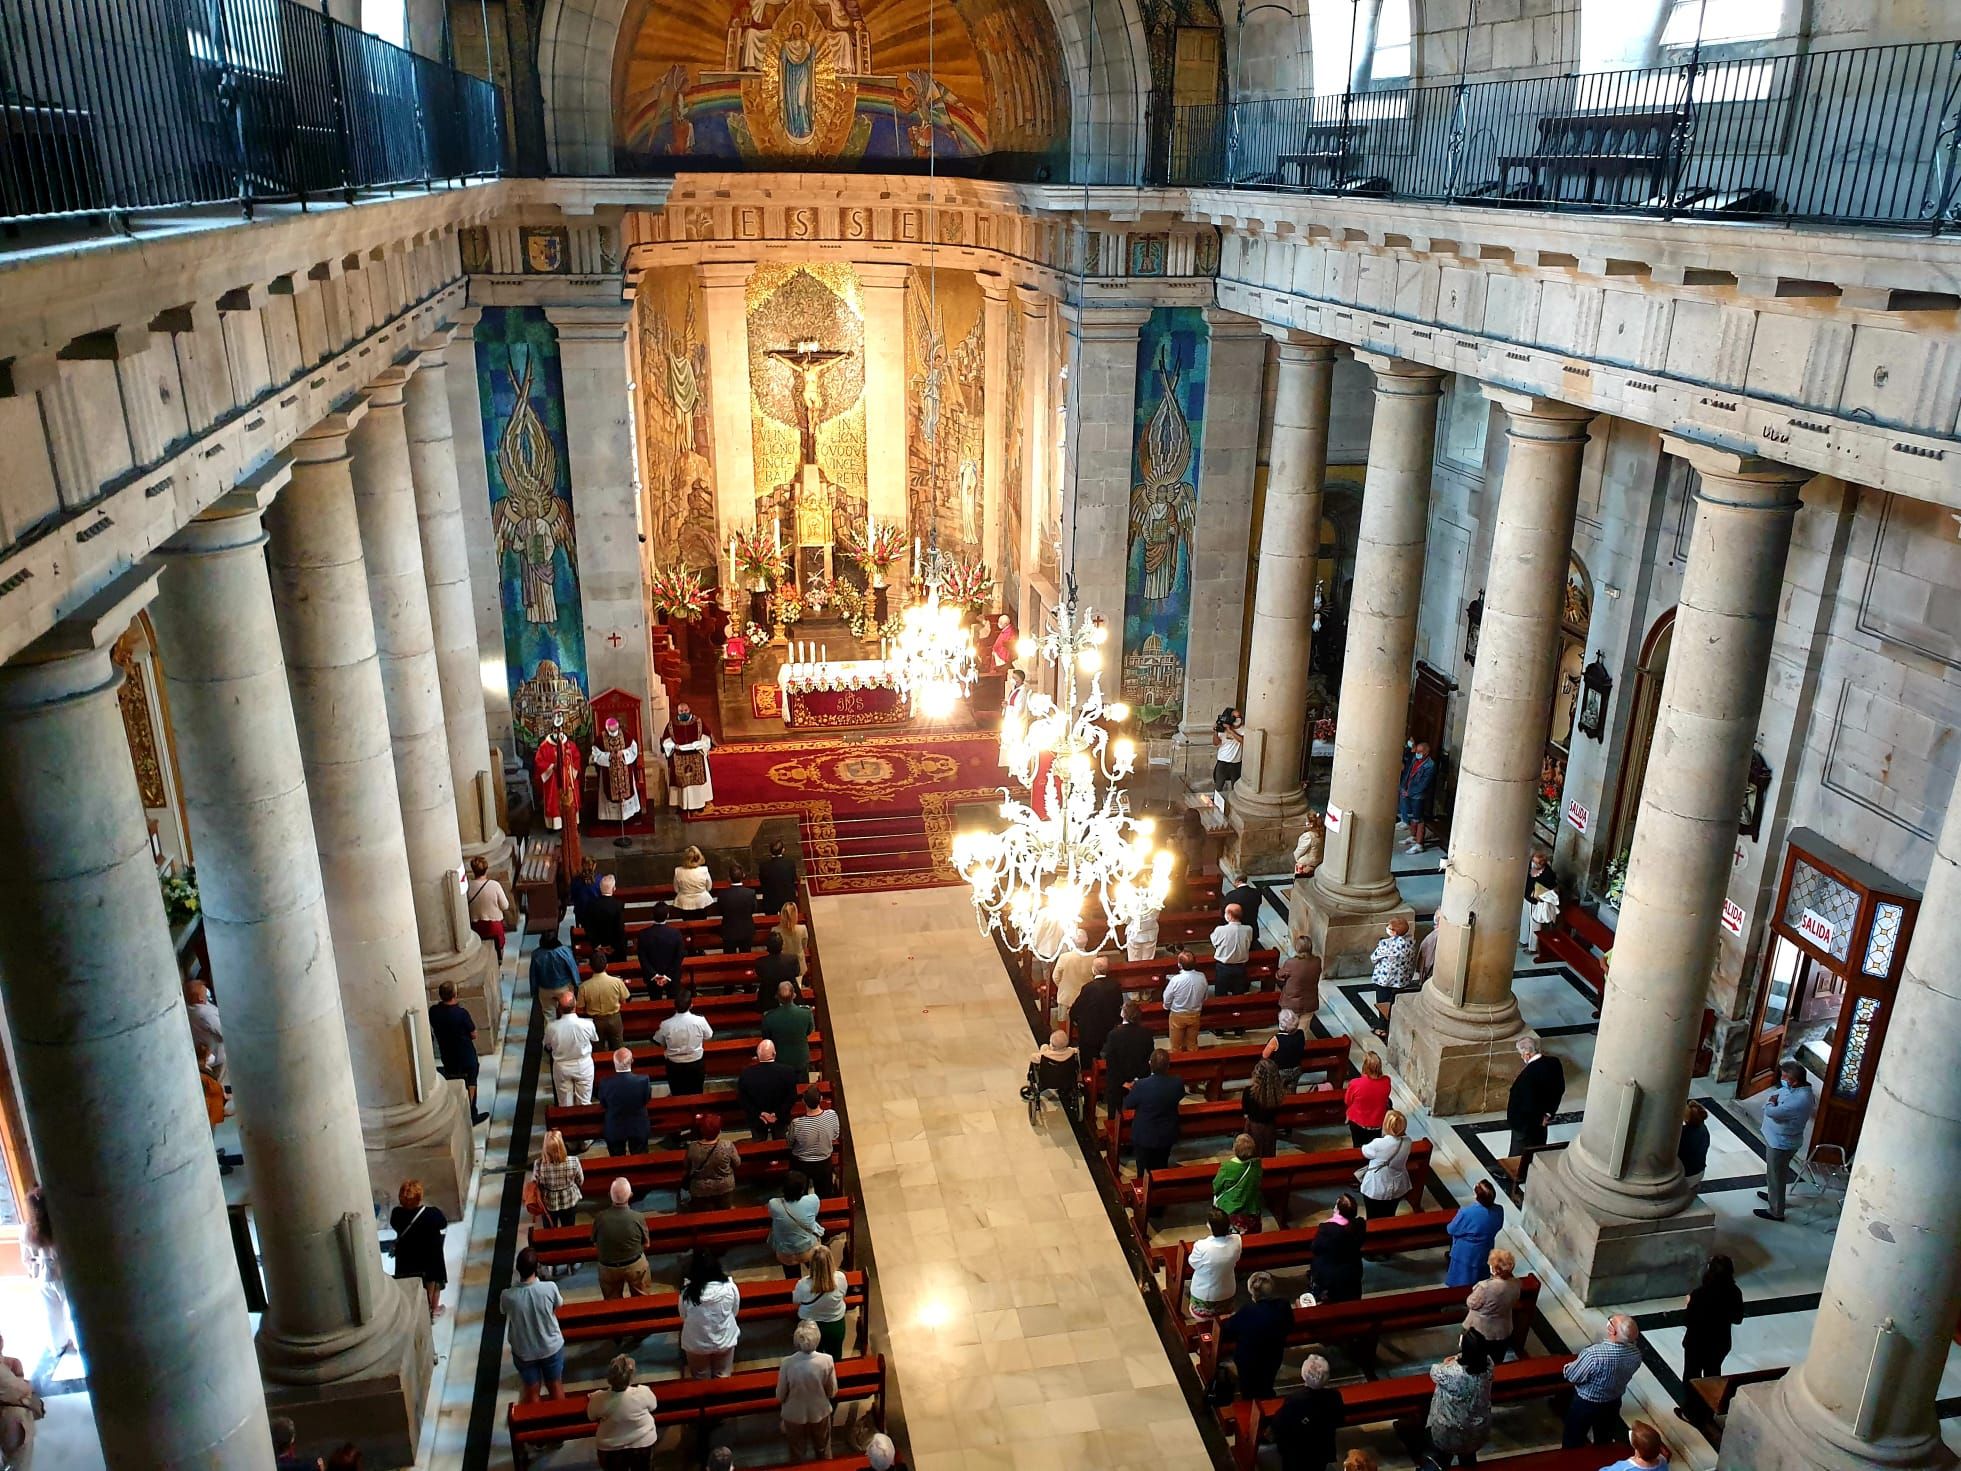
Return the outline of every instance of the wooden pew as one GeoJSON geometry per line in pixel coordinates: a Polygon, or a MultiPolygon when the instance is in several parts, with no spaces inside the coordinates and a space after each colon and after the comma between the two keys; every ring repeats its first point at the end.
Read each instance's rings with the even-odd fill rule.
{"type": "MultiPolygon", "coordinates": [[[[1216,1137],[1231,1138],[1244,1131],[1244,1114],[1240,1096],[1218,1100],[1186,1100],[1179,1112],[1181,1139],[1216,1137]]],[[[1328,1127],[1345,1121],[1345,1105],[1342,1092],[1325,1087],[1289,1094],[1278,1111],[1277,1126],[1282,1129],[1328,1127]]],[[[1106,1119],[1103,1127],[1108,1162],[1113,1175],[1118,1172],[1124,1136],[1135,1113],[1131,1110],[1123,1110],[1117,1117],[1106,1119]]]]}
{"type": "MultiPolygon", "coordinates": [[[[753,1060],[758,1039],[752,1036],[726,1038],[713,1038],[703,1046],[708,1078],[733,1078],[753,1060]]],[[[659,1083],[665,1076],[663,1050],[656,1044],[643,1044],[635,1049],[633,1071],[650,1077],[659,1083]]],[[[595,1083],[614,1072],[610,1053],[595,1053],[593,1059],[595,1083]]],[[[820,1071],[824,1060],[823,1038],[814,1032],[810,1039],[812,1068],[820,1071]]]]}
{"type": "MultiPolygon", "coordinates": [[[[638,1194],[651,1190],[678,1191],[686,1177],[686,1154],[684,1150],[656,1150],[645,1154],[594,1157],[585,1173],[584,1201],[603,1201],[613,1180],[624,1176],[638,1194]]],[[[739,1157],[735,1172],[741,1181],[776,1180],[793,1167],[786,1140],[736,1140],[739,1157]]],[[[832,1164],[835,1169],[838,1160],[834,1149],[832,1164]]]]}
{"type": "MultiPolygon", "coordinates": [[[[1247,1080],[1261,1056],[1265,1042],[1217,1045],[1171,1055],[1170,1071],[1207,1098],[1215,1101],[1223,1097],[1226,1082],[1247,1080]]],[[[1346,1078],[1351,1039],[1344,1037],[1308,1039],[1302,1067],[1303,1076],[1317,1073],[1336,1083],[1346,1078]]],[[[1090,1065],[1090,1085],[1100,1100],[1105,1094],[1105,1064],[1099,1058],[1090,1065]]]]}
{"type": "MultiPolygon", "coordinates": [[[[718,1036],[726,1032],[759,1033],[763,1014],[757,1007],[753,993],[697,996],[694,1003],[694,1011],[708,1021],[718,1036]]],[[[670,999],[632,999],[621,1006],[624,1034],[629,1044],[652,1041],[661,1023],[674,1014],[675,1006],[670,999]]],[[[816,998],[813,992],[805,990],[800,993],[801,1004],[813,1006],[816,998]]]]}
{"type": "MultiPolygon", "coordinates": [[[[560,1303],[556,1316],[561,1333],[568,1342],[585,1342],[619,1339],[636,1339],[665,1334],[679,1334],[683,1322],[679,1292],[560,1303]]],[[[737,1321],[746,1329],[760,1322],[795,1319],[798,1306],[792,1299],[796,1278],[739,1282],[741,1297],[737,1321]]],[[[846,1307],[862,1311],[865,1304],[865,1279],[861,1271],[844,1272],[846,1307]]],[[[867,1323],[860,1316],[858,1342],[862,1348],[867,1323]]]]}
{"type": "MultiPolygon", "coordinates": [[[[771,1367],[744,1371],[717,1380],[670,1379],[645,1381],[655,1392],[659,1405],[656,1417],[663,1428],[682,1426],[703,1430],[720,1421],[750,1415],[777,1416],[776,1386],[778,1370],[771,1367]]],[[[536,1449],[592,1436],[595,1426],[586,1416],[586,1395],[577,1393],[569,1398],[512,1404],[507,1411],[507,1425],[517,1471],[524,1471],[536,1449]]],[[[835,1404],[870,1402],[873,1422],[883,1428],[886,1366],[882,1354],[839,1360],[835,1366],[838,1388],[835,1404]]]]}
{"type": "MultiPolygon", "coordinates": [[[[711,1111],[723,1115],[725,1129],[740,1130],[746,1126],[746,1117],[733,1092],[720,1092],[689,1095],[656,1095],[649,1100],[647,1111],[651,1135],[659,1136],[677,1134],[691,1128],[697,1116],[711,1111]]],[[[546,1109],[546,1128],[562,1131],[568,1141],[595,1140],[602,1137],[604,1108],[597,1104],[559,1106],[555,1104],[546,1109]]],[[[831,1100],[831,1083],[819,1080],[818,1085],[827,1105],[831,1100]]],[[[799,1101],[792,1114],[799,1117],[805,1111],[799,1101]]]]}
{"type": "MultiPolygon", "coordinates": [[[[709,917],[681,920],[675,925],[686,938],[690,954],[709,950],[722,951],[721,936],[722,918],[710,910],[709,917]]],[[[582,959],[589,958],[591,942],[583,929],[575,926],[571,933],[571,944],[575,954],[582,959]]],[[[755,915],[754,926],[760,938],[779,922],[777,916],[766,912],[755,915]]],[[[651,927],[652,920],[625,924],[629,952],[633,951],[638,934],[651,927]]]]}
{"type": "MultiPolygon", "coordinates": [[[[1283,1228],[1291,1219],[1291,1195],[1306,1189],[1354,1189],[1356,1173],[1362,1164],[1361,1150],[1354,1148],[1280,1156],[1262,1162],[1262,1193],[1283,1228]]],[[[1132,1209],[1134,1225],[1140,1240],[1149,1243],[1149,1215],[1163,1206],[1211,1201],[1211,1184],[1217,1170],[1217,1164],[1206,1162],[1151,1171],[1124,1183],[1119,1190],[1132,1209]]],[[[1412,1186],[1404,1198],[1414,1207],[1420,1200],[1430,1172],[1431,1141],[1418,1139],[1413,1145],[1407,1167],[1412,1186]]]]}
{"type": "MultiPolygon", "coordinates": [[[[1175,956],[1162,956],[1144,961],[1113,960],[1110,970],[1127,996],[1160,992],[1171,975],[1179,969],[1175,956]]],[[[1271,987],[1280,959],[1279,951],[1263,947],[1250,952],[1248,963],[1248,985],[1255,990],[1271,987]]],[[[1209,956],[1195,957],[1195,968],[1207,977],[1208,983],[1215,982],[1216,962],[1209,956]]]]}
{"type": "MultiPolygon", "coordinates": [[[[1212,995],[1203,1002],[1200,1010],[1202,1031],[1214,1033],[1276,1028],[1278,1023],[1278,991],[1262,990],[1232,996],[1212,995]]],[[[1169,1034],[1169,1012],[1161,1002],[1145,1002],[1140,1007],[1140,1022],[1155,1033],[1169,1034]]]]}
{"type": "MultiPolygon", "coordinates": [[[[679,979],[694,987],[697,991],[754,989],[756,964],[766,952],[759,951],[689,955],[685,960],[679,979]]],[[[623,959],[616,958],[610,963],[609,971],[638,993],[646,991],[646,980],[638,956],[630,954],[623,959]]],[[[579,960],[579,974],[582,981],[592,975],[590,958],[579,960]]]]}
{"type": "Polygon", "coordinates": [[[1493,1459],[1481,1457],[1478,1465],[1485,1468],[1498,1467],[1510,1471],[1598,1471],[1601,1467],[1632,1456],[1631,1446],[1624,1442],[1608,1446],[1594,1446],[1533,1451],[1493,1459]]]}
{"type": "MultiPolygon", "coordinates": [[[[1223,908],[1200,907],[1160,911],[1158,944],[1165,946],[1175,946],[1194,943],[1209,944],[1211,934],[1223,921],[1223,908]]],[[[1096,920],[1085,920],[1082,928],[1086,930],[1093,945],[1101,943],[1108,931],[1107,924],[1100,915],[1096,920]]]]}
{"type": "MultiPolygon", "coordinates": [[[[730,1248],[766,1244],[770,1229],[769,1210],[759,1205],[716,1211],[648,1214],[645,1219],[649,1234],[648,1257],[686,1255],[699,1247],[725,1253],[730,1248]]],[[[528,1240],[543,1265],[576,1266],[596,1259],[589,1223],[562,1227],[533,1226],[528,1240]]],[[[820,1204],[819,1223],[829,1236],[849,1232],[852,1202],[847,1196],[825,1198],[820,1204]]]]}
{"type": "Polygon", "coordinates": [[[1614,930],[1576,903],[1562,903],[1557,917],[1539,929],[1534,959],[1541,963],[1563,963],[1593,990],[1597,1000],[1604,988],[1604,957],[1614,946],[1614,930]]]}
{"type": "Polygon", "coordinates": [[[1776,1366],[1696,1378],[1688,1383],[1693,1396],[1689,1409],[1692,1423],[1714,1444],[1720,1444],[1720,1430],[1717,1422],[1727,1415],[1737,1392],[1747,1385],[1774,1382],[1789,1373],[1789,1366],[1776,1366]]]}
{"type": "MultiPolygon", "coordinates": [[[[1422,1250],[1448,1248],[1451,1240],[1447,1228],[1456,1213],[1455,1208],[1399,1214],[1369,1222],[1364,1238],[1364,1258],[1375,1260],[1422,1250]]],[[[1244,1237],[1237,1271],[1242,1279],[1256,1271],[1301,1271],[1311,1266],[1316,1227],[1261,1232],[1244,1237]]],[[[1180,1241],[1158,1250],[1165,1269],[1167,1299],[1182,1306],[1189,1273],[1189,1243],[1180,1241]]],[[[1203,1325],[1190,1325],[1193,1331],[1203,1325]]]]}
{"type": "MultiPolygon", "coordinates": [[[[1338,1385],[1344,1404],[1344,1424],[1355,1425],[1390,1422],[1425,1415],[1433,1384],[1427,1369],[1416,1374],[1338,1385]]],[[[1573,1355],[1553,1355],[1510,1361],[1495,1367],[1491,1397],[1494,1404],[1528,1401],[1552,1396],[1568,1388],[1562,1372],[1573,1355]]],[[[1255,1471],[1258,1446],[1268,1420],[1279,1411],[1282,1400],[1237,1401],[1226,1418],[1234,1436],[1234,1462],[1239,1471],[1255,1471]]]]}
{"type": "MultiPolygon", "coordinates": [[[[1362,1363],[1374,1366],[1376,1345],[1384,1334],[1419,1330],[1462,1322],[1471,1286],[1414,1289],[1295,1309],[1287,1341],[1290,1346],[1353,1344],[1362,1363]]],[[[1222,1356],[1228,1355],[1235,1344],[1227,1320],[1217,1320],[1194,1335],[1201,1381],[1210,1384],[1222,1356]]],[[[1513,1355],[1522,1355],[1541,1284],[1535,1276],[1520,1277],[1521,1294],[1509,1343],[1513,1355]]]]}

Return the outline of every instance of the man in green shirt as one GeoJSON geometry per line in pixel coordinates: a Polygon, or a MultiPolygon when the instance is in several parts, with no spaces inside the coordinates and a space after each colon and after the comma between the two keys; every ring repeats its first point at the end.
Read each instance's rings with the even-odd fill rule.
{"type": "Polygon", "coordinates": [[[626,1178],[614,1178],[609,1189],[610,1205],[595,1215],[592,1226],[603,1299],[654,1294],[654,1289],[645,1255],[648,1238],[643,1215],[631,1206],[632,1186],[626,1178]]]}
{"type": "Polygon", "coordinates": [[[762,1033],[775,1045],[778,1062],[786,1065],[794,1071],[799,1082],[807,1080],[810,1069],[810,1036],[815,1027],[812,1009],[798,1003],[798,994],[794,983],[785,981],[777,987],[777,1006],[763,1016],[761,1023],[762,1033]]]}

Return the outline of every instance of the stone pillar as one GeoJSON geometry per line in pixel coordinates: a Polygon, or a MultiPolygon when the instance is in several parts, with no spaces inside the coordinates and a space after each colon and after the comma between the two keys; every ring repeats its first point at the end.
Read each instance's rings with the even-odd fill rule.
{"type": "Polygon", "coordinates": [[[866,455],[869,511],[881,521],[905,527],[924,541],[929,528],[910,526],[908,475],[906,391],[906,291],[912,268],[904,262],[855,263],[863,305],[864,399],[866,407],[866,455]]]}
{"type": "Polygon", "coordinates": [[[1274,871],[1288,866],[1309,805],[1301,783],[1313,621],[1332,378],[1337,344],[1305,334],[1286,332],[1277,346],[1276,399],[1260,545],[1244,712],[1253,750],[1227,813],[1237,836],[1237,867],[1241,873],[1274,871]]]}
{"type": "Polygon", "coordinates": [[[1501,1108],[1518,1065],[1514,1042],[1524,1029],[1511,986],[1537,797],[1537,783],[1554,688],[1558,625],[1576,511],[1580,466],[1592,412],[1554,401],[1488,388],[1485,392],[1507,410],[1509,448],[1494,529],[1478,663],[1472,681],[1443,893],[1436,921],[1439,934],[1434,974],[1422,991],[1395,1006],[1389,1046],[1389,1064],[1428,1108],[1443,1116],[1501,1108]]]}
{"type": "Polygon", "coordinates": [[[1133,473],[1139,335],[1150,314],[1149,308],[1100,308],[1061,304],[1060,309],[1071,338],[1066,356],[1069,375],[1065,389],[1068,430],[1054,471],[1063,522],[1063,566],[1073,565],[1082,605],[1108,620],[1114,635],[1106,652],[1106,692],[1120,685],[1121,633],[1127,582],[1129,507],[1133,473]]]}
{"type": "Polygon", "coordinates": [[[983,294],[983,547],[980,554],[991,568],[1004,598],[1007,572],[1018,556],[1007,540],[1007,518],[1004,507],[1007,447],[1007,333],[1018,329],[1011,306],[1011,287],[1004,277],[983,272],[976,275],[983,294]]]}
{"type": "MultiPolygon", "coordinates": [[[[1214,761],[1212,721],[1220,709],[1239,702],[1248,555],[1268,338],[1256,319],[1208,307],[1207,380],[1195,484],[1198,512],[1192,535],[1192,579],[1184,690],[1184,715],[1177,738],[1187,776],[1209,775],[1214,761]]],[[[1241,848],[1241,873],[1248,853],[1241,848]]]]}
{"type": "Polygon", "coordinates": [[[1961,790],[1951,797],[1885,1036],[1853,1170],[1806,1356],[1783,1380],[1741,1389],[1725,1426],[1719,1465],[1729,1471],[1871,1471],[1955,1467],[1956,1455],[1944,1446],[1936,1405],[1961,1300],[1961,1068],[1954,1066],[1953,1040],[1961,1026],[1961,993],[1952,961],[1961,938],[1961,790]]]}
{"type": "Polygon", "coordinates": [[[450,360],[453,370],[446,375],[459,487],[459,504],[464,532],[480,667],[478,678],[497,781],[500,827],[507,821],[502,765],[514,739],[502,617],[501,557],[490,516],[488,461],[480,387],[475,360],[474,331],[482,316],[480,306],[458,309],[454,321],[461,342],[453,342],[450,360]]]}
{"type": "Polygon", "coordinates": [[[389,367],[365,391],[365,409],[350,434],[352,485],[384,691],[425,983],[431,1001],[443,980],[455,981],[459,999],[478,1021],[480,1049],[493,1048],[502,1010],[495,955],[469,928],[460,871],[462,860],[448,744],[404,420],[405,371],[389,367]]]}
{"type": "Polygon", "coordinates": [[[753,267],[749,262],[700,263],[694,268],[702,290],[704,309],[703,336],[708,345],[711,378],[710,401],[720,545],[724,548],[730,533],[751,530],[755,523],[756,488],[747,323],[746,286],[753,267]]]}
{"type": "Polygon", "coordinates": [[[182,529],[159,553],[166,570],[155,612],[170,693],[213,975],[226,1025],[227,1051],[269,1300],[257,1337],[270,1408],[299,1422],[302,1440],[347,1437],[378,1464],[401,1465],[413,1460],[432,1357],[427,1314],[415,1284],[393,1282],[382,1266],[308,795],[266,567],[261,514],[287,473],[279,462],[182,529]]]}
{"type": "Polygon", "coordinates": [[[481,661],[471,599],[469,563],[450,403],[448,356],[453,329],[446,328],[420,343],[420,363],[405,387],[404,416],[438,674],[463,857],[484,856],[507,886],[512,882],[513,844],[499,821],[497,794],[502,782],[502,757],[491,749],[487,727],[481,661]]]}
{"type": "Polygon", "coordinates": [[[588,695],[617,688],[635,697],[640,711],[639,741],[645,753],[651,721],[649,702],[651,652],[638,509],[631,489],[637,482],[626,353],[631,307],[547,307],[547,315],[558,331],[582,606],[586,629],[588,695]]]}
{"type": "Polygon", "coordinates": [[[294,441],[292,480],[266,515],[271,577],[325,892],[332,915],[334,955],[374,1200],[391,1204],[402,1179],[421,1178],[432,1203],[457,1220],[471,1169],[472,1139],[463,1085],[439,1078],[428,1032],[417,919],[384,691],[352,486],[348,440],[368,406],[357,399],[348,412],[328,417],[294,441]]]}
{"type": "MultiPolygon", "coordinates": [[[[1369,954],[1389,917],[1411,917],[1391,873],[1399,782],[1421,599],[1441,373],[1426,366],[1373,354],[1356,355],[1374,374],[1374,406],[1342,677],[1323,861],[1312,880],[1297,882],[1295,910],[1330,976],[1366,974],[1369,954]]],[[[1272,486],[1279,472],[1283,404],[1276,412],[1274,475],[1270,479],[1268,516],[1272,516],[1272,486]]]]}
{"type": "Polygon", "coordinates": [[[1016,329],[1023,333],[1023,414],[1022,603],[1015,611],[1017,627],[1038,638],[1043,630],[1039,626],[1045,578],[1052,576],[1053,549],[1058,527],[1051,514],[1051,452],[1057,439],[1058,417],[1050,396],[1055,360],[1049,336],[1053,319],[1050,297],[1034,287],[1016,285],[1015,292],[1018,314],[1016,329]]]}
{"type": "Polygon", "coordinates": [[[1580,1137],[1543,1173],[1534,1167],[1526,1204],[1529,1231],[1585,1301],[1618,1301],[1682,1293],[1696,1281],[1714,1241],[1714,1214],[1688,1191],[1677,1156],[1680,1128],[1736,842],[1736,794],[1743,789],[1762,704],[1799,487],[1809,473],[1670,437],[1663,447],[1695,465],[1702,478],[1672,646],[1641,800],[1580,1137]]]}
{"type": "Polygon", "coordinates": [[[268,1422],[173,952],[116,694],[120,679],[108,651],[155,592],[156,571],[130,571],[0,669],[0,847],[9,854],[9,879],[0,886],[0,978],[24,1115],[68,1270],[64,1283],[85,1361],[104,1461],[112,1471],[155,1467],[165,1446],[173,1464],[250,1471],[267,1464],[268,1422]]]}

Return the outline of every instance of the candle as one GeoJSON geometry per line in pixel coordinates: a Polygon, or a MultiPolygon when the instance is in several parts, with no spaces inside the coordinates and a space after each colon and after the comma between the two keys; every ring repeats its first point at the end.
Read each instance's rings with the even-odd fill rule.
{"type": "Polygon", "coordinates": [[[828,663],[828,651],[827,644],[822,644],[819,653],[820,662],[828,663]]]}
{"type": "Polygon", "coordinates": [[[780,521],[773,523],[773,533],[775,552],[780,557],[782,547],[780,521]]]}
{"type": "Polygon", "coordinates": [[[729,541],[729,581],[732,590],[737,579],[736,542],[736,537],[732,534],[729,541]]]}

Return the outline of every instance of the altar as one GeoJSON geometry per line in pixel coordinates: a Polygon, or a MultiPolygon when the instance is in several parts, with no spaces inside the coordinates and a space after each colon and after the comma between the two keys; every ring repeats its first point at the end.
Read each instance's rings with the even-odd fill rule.
{"type": "Polygon", "coordinates": [[[885,659],[850,660],[818,660],[785,664],[779,675],[784,725],[794,729],[843,729],[905,724],[911,715],[908,697],[897,685],[885,659]]]}

